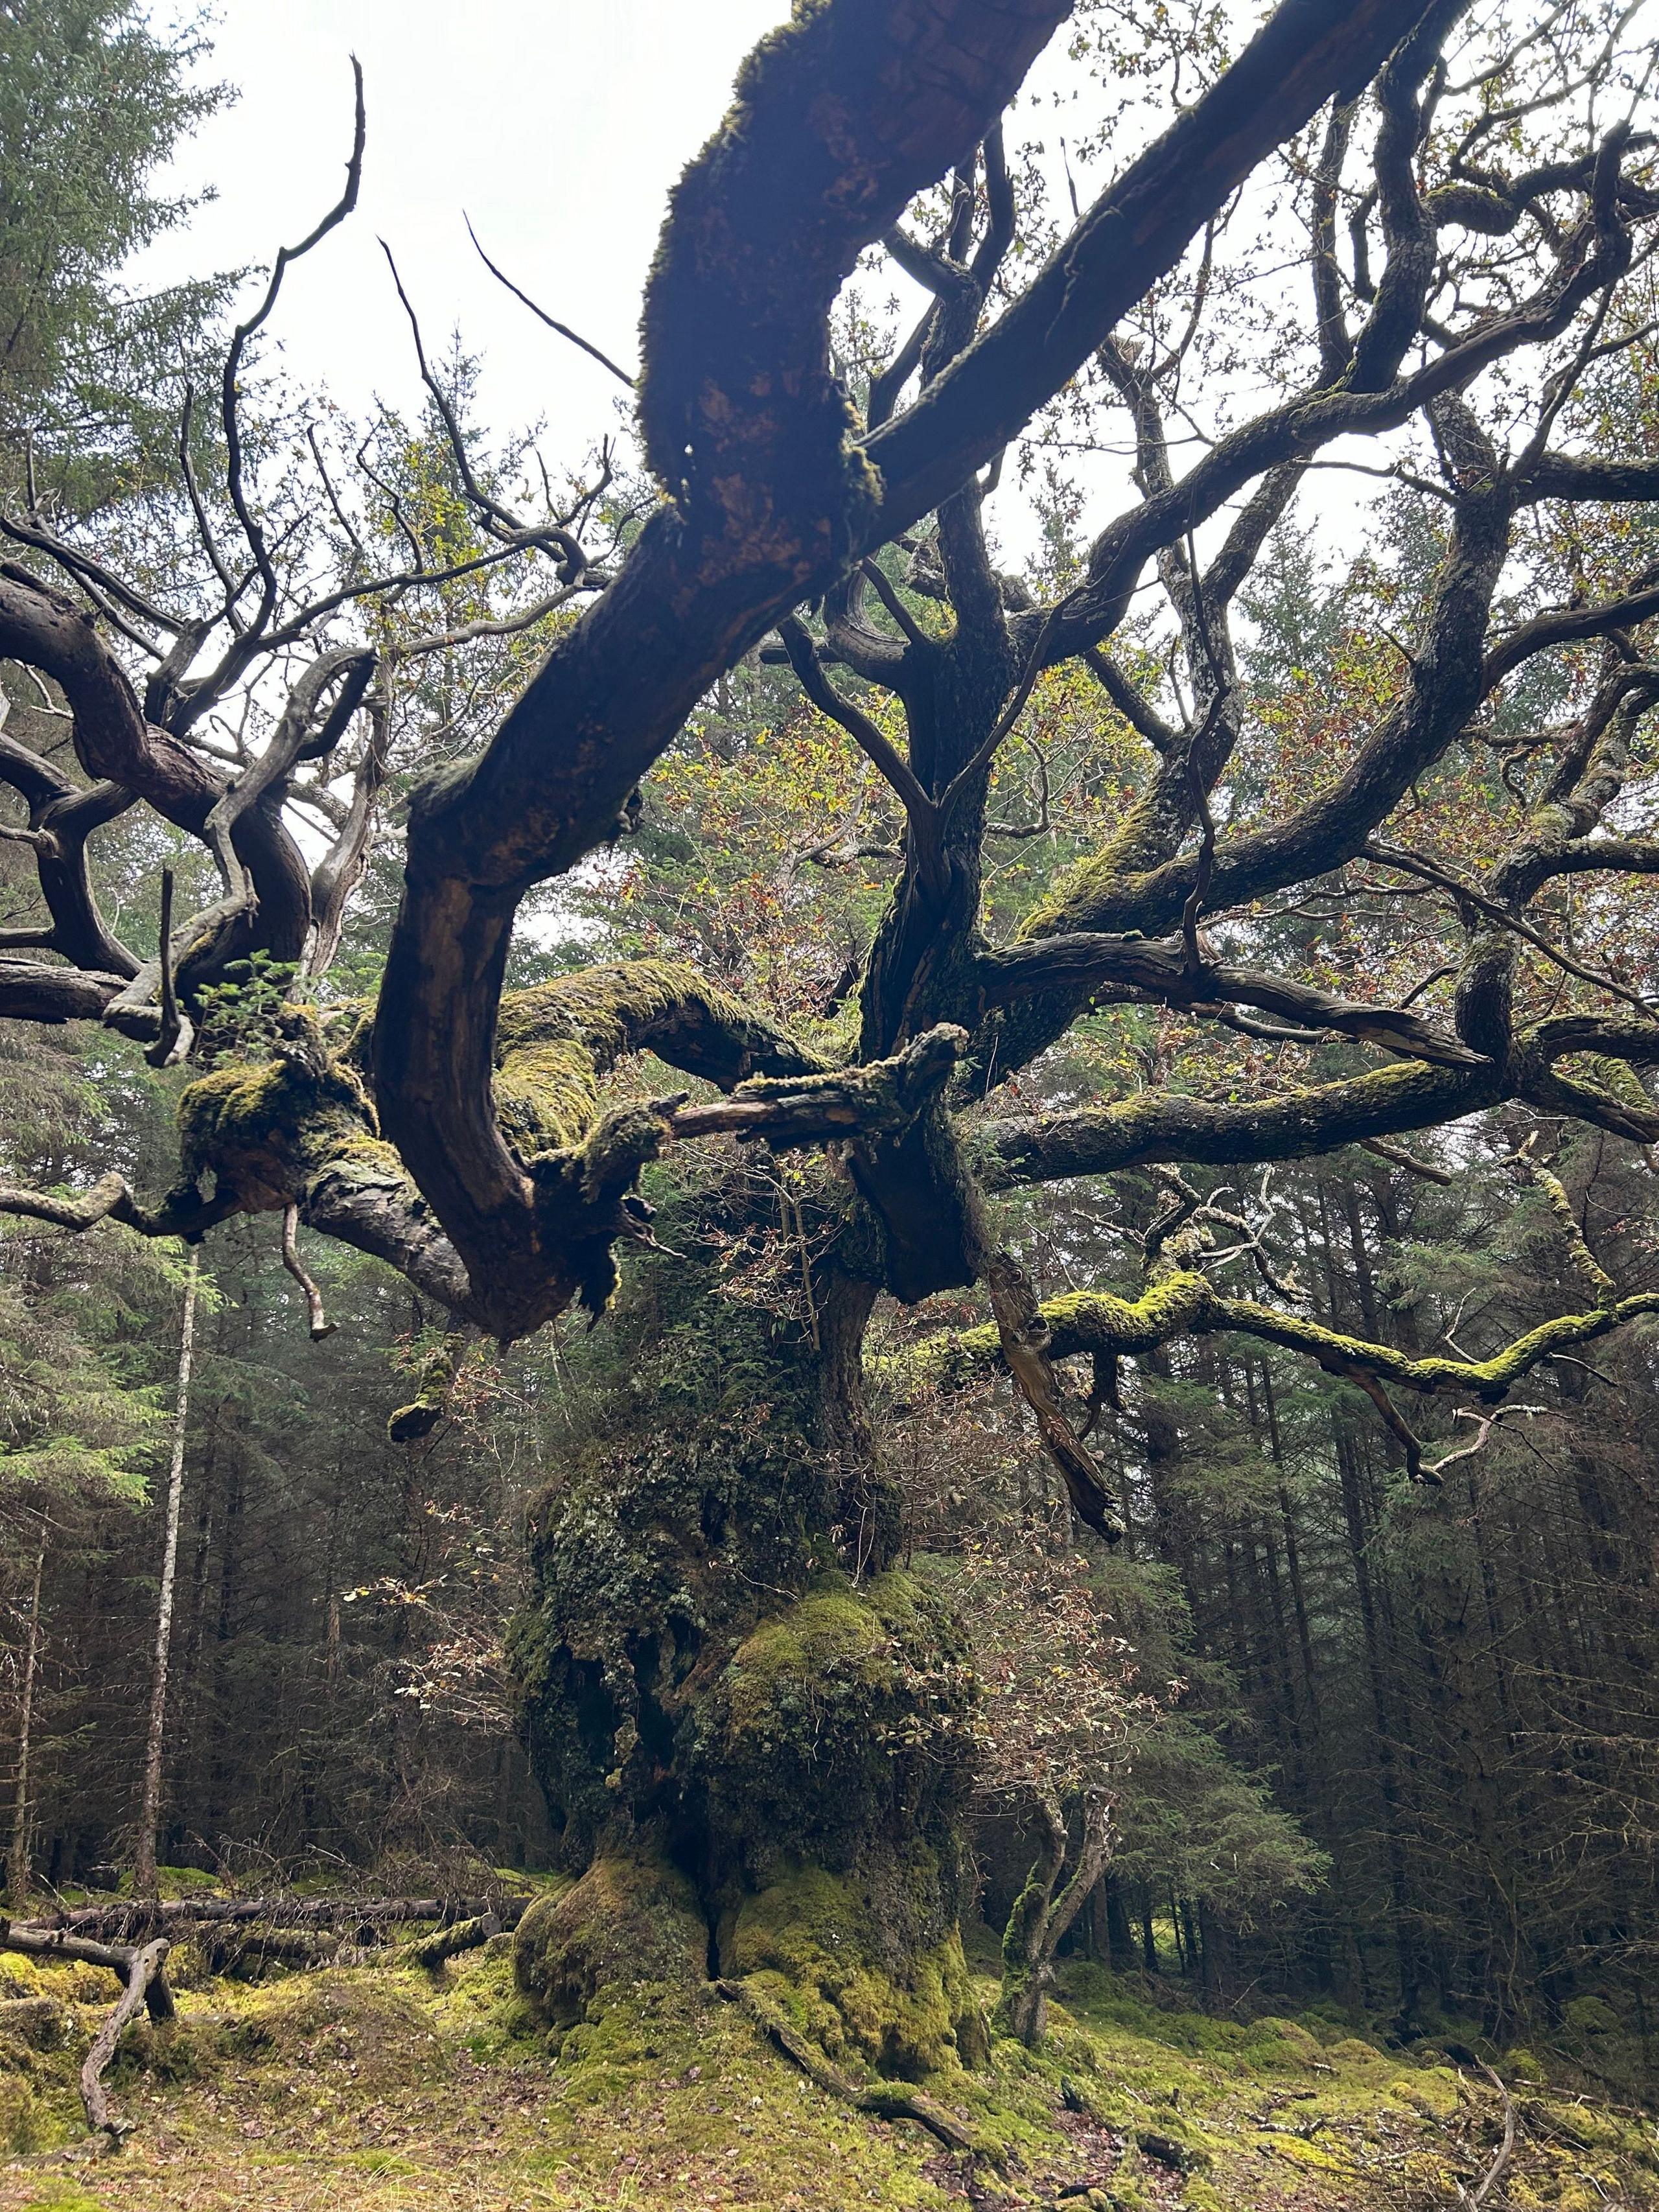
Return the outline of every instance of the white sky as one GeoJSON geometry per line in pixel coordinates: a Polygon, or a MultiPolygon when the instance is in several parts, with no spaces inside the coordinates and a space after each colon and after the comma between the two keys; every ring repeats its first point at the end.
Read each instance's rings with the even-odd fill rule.
{"type": "Polygon", "coordinates": [[[137,261],[128,275],[147,287],[211,268],[269,264],[278,245],[301,238],[339,191],[351,136],[350,53],[363,63],[368,111],[368,151],[358,213],[288,276],[272,331],[289,373],[358,415],[376,394],[411,412],[422,398],[408,333],[377,240],[387,238],[433,351],[459,322],[468,346],[483,357],[485,416],[501,430],[546,418],[549,459],[577,463],[588,443],[613,426],[621,386],[506,294],[478,261],[462,222],[465,209],[494,259],[541,304],[632,369],[640,299],[670,185],[724,113],[736,67],[758,37],[788,14],[780,0],[222,0],[207,75],[240,88],[240,99],[186,145],[164,186],[172,191],[216,187],[218,200],[137,261]]]}
{"type": "MultiPolygon", "coordinates": [[[[535,299],[631,370],[643,286],[672,182],[720,119],[744,54],[789,11],[786,0],[220,0],[204,77],[237,87],[237,100],[183,147],[161,189],[217,197],[131,264],[127,277],[145,289],[214,269],[250,265],[242,311],[257,300],[276,248],[301,238],[338,194],[351,137],[350,54],[364,65],[368,139],[357,212],[289,275],[261,356],[361,421],[378,398],[411,415],[423,400],[409,334],[378,240],[387,240],[434,355],[456,327],[482,364],[481,419],[499,435],[544,422],[549,465],[579,468],[588,448],[626,413],[628,395],[604,368],[544,327],[489,275],[467,238],[464,210],[497,264],[535,299]]],[[[1080,137],[1091,98],[1069,118],[1053,106],[1079,91],[1058,41],[1029,88],[1052,167],[1057,128],[1080,137]]],[[[1097,526],[1129,495],[1123,460],[1077,460],[1097,526]]],[[[1025,500],[1007,476],[992,513],[1009,560],[1034,542],[1025,500]]],[[[1086,199],[1143,131],[1163,120],[1152,107],[1098,172],[1079,171],[1086,199]]],[[[1334,518],[1355,510],[1355,481],[1324,478],[1318,504],[1334,518]]],[[[155,0],[158,24],[189,0],[155,0]]]]}

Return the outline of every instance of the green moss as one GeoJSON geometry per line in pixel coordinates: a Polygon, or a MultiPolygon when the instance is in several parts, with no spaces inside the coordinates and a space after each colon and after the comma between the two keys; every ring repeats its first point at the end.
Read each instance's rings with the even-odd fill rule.
{"type": "Polygon", "coordinates": [[[983,2030],[958,1936],[954,1929],[895,1972],[884,1967],[884,1932],[875,1922],[867,1894],[854,1880],[805,1863],[787,1871],[760,1893],[744,1899],[721,1941],[721,1965],[734,1976],[758,1976],[768,1995],[784,2007],[834,2061],[868,2065],[884,2074],[914,2080],[984,2056],[983,2030]]]}
{"type": "Polygon", "coordinates": [[[497,1030],[497,1052],[503,1057],[557,1036],[579,1042],[603,1072],[637,1043],[642,1031],[652,1023],[687,1005],[704,1009],[714,1018],[738,1024],[750,1019],[741,1002],[708,981],[690,963],[645,959],[628,963],[596,964],[504,997],[497,1030]]]}
{"type": "Polygon", "coordinates": [[[447,1410],[468,1340],[459,1334],[451,1334],[428,1352],[419,1366],[419,1389],[413,1401],[396,1409],[386,1421],[387,1439],[395,1445],[410,1444],[431,1434],[447,1410]]]}
{"type": "Polygon", "coordinates": [[[708,1932],[689,1881],[665,1863],[633,1856],[607,1855],[598,1858],[581,1878],[558,1896],[538,1899],[521,1919],[514,1941],[514,1969],[516,1985],[545,2021],[562,2029],[585,2019],[603,1991],[653,1983],[691,1989],[705,1979],[708,1932]]]}
{"type": "MultiPolygon", "coordinates": [[[[714,1827],[757,1882],[766,1882],[779,1838],[789,1851],[839,1870],[866,1864],[881,1847],[900,1851],[915,1837],[931,1848],[939,1883],[975,1756],[975,1692],[963,1633],[940,1595],[912,1576],[890,1571],[856,1589],[842,1573],[822,1576],[799,1601],[757,1626],[739,1645],[698,1713],[695,1768],[707,1790],[714,1827]]],[[[942,1907],[942,1896],[892,1897],[889,1910],[918,1926],[942,1907]]]]}
{"type": "MultiPolygon", "coordinates": [[[[1182,1268],[1169,1271],[1133,1301],[1097,1289],[1066,1294],[1043,1302],[1041,1310],[1050,1331],[1051,1356],[1063,1358],[1090,1352],[1131,1353],[1152,1349],[1183,1330],[1201,1328],[1215,1309],[1215,1293],[1207,1280],[1195,1270],[1182,1268]]],[[[913,1381],[945,1388],[957,1387],[1000,1358],[1000,1334],[994,1322],[928,1338],[904,1353],[870,1363],[876,1376],[902,1389],[913,1381]]]]}
{"type": "Polygon", "coordinates": [[[191,1182],[210,1170],[251,1206],[275,1206],[300,1198],[313,1175],[340,1160],[402,1173],[395,1154],[380,1141],[375,1114],[356,1070],[331,1053],[314,1018],[303,1007],[284,1008],[276,1055],[263,1061],[228,1060],[192,1081],[181,1093],[177,1111],[181,1164],[191,1182]]]}
{"type": "MultiPolygon", "coordinates": [[[[656,1258],[631,1269],[611,1331],[584,1342],[577,1358],[605,1363],[590,1431],[575,1437],[528,1516],[531,1599],[514,1618],[509,1640],[533,1761],[575,1869],[619,1817],[678,1817],[676,1790],[687,1785],[700,1704],[775,1592],[799,1589],[830,1555],[824,1532],[834,1513],[824,1454],[815,1446],[816,1379],[810,1345],[776,1340],[764,1314],[716,1294],[695,1256],[656,1258]]],[[[663,1243],[695,1248],[696,1224],[674,1218],[672,1179],[665,1170],[653,1185],[663,1243]]]]}
{"type": "Polygon", "coordinates": [[[39,2114],[36,2101],[29,2080],[25,2075],[0,2062],[0,2145],[14,2151],[27,2151],[34,2147],[39,2114]]]}
{"type": "Polygon", "coordinates": [[[672,1057],[683,1049],[697,1071],[734,1082],[747,1073],[750,1062],[784,1057],[792,1066],[813,1064],[812,1056],[687,963],[648,959],[588,967],[504,998],[497,1025],[495,1096],[503,1130],[525,1156],[578,1146],[599,1118],[600,1080],[623,1054],[656,1042],[672,1057]]]}
{"type": "Polygon", "coordinates": [[[573,1039],[550,1041],[515,1051],[495,1079],[493,1091],[497,1121],[504,1135],[527,1158],[550,1147],[569,1147],[577,1145],[591,1127],[599,1109],[599,1082],[592,1055],[583,1044],[573,1039]]]}
{"type": "MultiPolygon", "coordinates": [[[[962,2203],[963,2179],[911,2124],[880,2124],[802,2077],[740,2008],[702,1988],[620,1975],[600,1986],[551,2059],[538,2014],[533,2036],[506,1960],[469,1954],[434,1979],[378,1963],[249,1985],[220,1982],[182,1996],[182,2025],[202,2054],[199,2079],[169,2077],[136,2041],[124,2055],[117,2104],[138,2123],[117,2165],[88,2166],[74,2080],[84,2039],[41,2057],[33,2090],[38,2137],[27,2169],[11,2168],[5,2203],[48,2212],[177,2212],[182,2200],[298,2212],[317,2205],[545,2204],[553,2212],[626,2203],[644,2212],[748,2204],[772,2212],[842,2212],[863,2203],[935,2212],[962,2203]]],[[[1044,2053],[1001,2041],[976,2075],[945,2063],[925,2086],[1006,2160],[975,2176],[981,2194],[1013,2201],[1231,2212],[1258,2205],[1449,2205],[1497,2142],[1498,2098],[1483,2082],[1352,2039],[1325,2048],[1327,2072],[1301,2076],[1280,2062],[1309,2021],[1224,2020],[1161,2008],[1139,1983],[1071,1962],[1044,2053]],[[1148,2131],[1178,2141],[1194,2166],[1178,2177],[1135,2144],[1148,2131]],[[1079,2109],[1126,2144],[1077,2140],[1079,2109]],[[1099,2193],[1068,2195],[1087,2174],[1099,2193]]],[[[1534,2210],[1655,2204],[1654,2168],[1644,2125],[1581,2090],[1528,2090],[1504,2198],[1534,2210]]],[[[830,1953],[857,1926],[858,1899],[811,1876],[812,1899],[781,1916],[794,1976],[805,1963],[790,1931],[810,1923],[830,1953]]],[[[80,2023],[87,2033],[108,2008],[110,1976],[80,2023]]],[[[66,1991],[69,1969],[47,1972],[66,1991]]]]}
{"type": "MultiPolygon", "coordinates": [[[[1334,1375],[1370,1374],[1428,1394],[1444,1389],[1465,1389],[1487,1402],[1499,1401],[1516,1382],[1558,1348],[1591,1340],[1642,1315],[1659,1313],[1659,1292],[1640,1292],[1614,1302],[1608,1283],[1607,1302],[1589,1312],[1555,1316],[1483,1361],[1413,1357],[1389,1346],[1354,1338],[1304,1316],[1220,1294],[1190,1267],[1172,1267],[1135,1301],[1091,1289],[1044,1301],[1041,1310],[1051,1332],[1051,1355],[1060,1358],[1093,1352],[1131,1353],[1152,1348],[1181,1334],[1235,1329],[1304,1353],[1334,1375]]],[[[877,1375],[902,1389],[912,1379],[937,1387],[955,1388],[1000,1358],[1000,1335],[993,1324],[927,1339],[905,1353],[873,1364],[877,1375]]]]}
{"type": "Polygon", "coordinates": [[[1132,806],[1114,834],[1098,852],[1085,856],[1059,875],[1048,895],[1024,917],[1016,933],[1020,939],[1028,940],[1100,926],[1094,917],[1103,900],[1116,903],[1131,887],[1130,878],[1152,856],[1148,840],[1158,827],[1158,811],[1148,799],[1132,806]]]}

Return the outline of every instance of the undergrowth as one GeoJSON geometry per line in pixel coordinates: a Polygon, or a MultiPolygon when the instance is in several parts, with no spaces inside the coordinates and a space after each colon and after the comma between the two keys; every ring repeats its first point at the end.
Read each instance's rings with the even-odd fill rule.
{"type": "MultiPolygon", "coordinates": [[[[514,1989],[507,1938],[434,1974],[384,1964],[239,1981],[210,1976],[178,1952],[179,2021],[131,2029],[110,2079],[118,2109],[137,2124],[123,2151],[94,2153],[85,2139],[74,2082],[81,2056],[114,1993],[106,1972],[0,1957],[5,1999],[51,1998],[55,2026],[31,2012],[27,2036],[0,2026],[1,2212],[286,2212],[361,2206],[368,2212],[693,2212],[745,2205],[766,2212],[846,2212],[846,2208],[1077,2204],[1091,2212],[1320,2212],[1349,2206],[1448,2212],[1486,2167],[1498,2139],[1502,2102],[1489,2081],[1433,2046],[1395,2051],[1316,2014],[1243,2022],[1160,2008],[1136,1983],[1081,1965],[1068,1971],[1042,2054],[1000,2040],[987,2070],[936,2075],[927,2085],[981,2139],[980,2159],[947,2154],[913,2122],[877,2122],[815,2087],[761,2038],[744,2011],[714,1996],[635,1982],[602,1989],[584,2021],[552,2039],[514,1989]]],[[[1526,2056],[1510,2072],[1521,2130],[1516,2160],[1495,2197],[1520,2212],[1659,2212],[1659,2137],[1650,2122],[1567,2082],[1546,2084],[1526,2056]]]]}

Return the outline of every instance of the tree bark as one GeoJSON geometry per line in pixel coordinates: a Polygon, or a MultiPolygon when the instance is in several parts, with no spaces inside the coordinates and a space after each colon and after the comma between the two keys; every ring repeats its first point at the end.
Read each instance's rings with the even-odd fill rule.
{"type": "Polygon", "coordinates": [[[177,1377],[174,1429],[168,1481],[162,1566],[158,1598],[154,1665],[139,1835],[134,1871],[134,1892],[137,1896],[154,1899],[158,1894],[156,1844],[161,1799],[166,1709],[182,1483],[191,1374],[199,1265],[199,1249],[191,1249],[184,1300],[177,1377]]]}
{"type": "Polygon", "coordinates": [[[106,2132],[118,2142],[133,2124],[118,2119],[104,2087],[102,2076],[114,2056],[122,2031],[149,1999],[152,1988],[160,1982],[170,1947],[166,1938],[158,1938],[131,1954],[125,1990],[94,2039],[81,2070],[80,2086],[88,2130],[106,2132]]]}
{"type": "MultiPolygon", "coordinates": [[[[986,2045],[959,1939],[965,1816],[973,1768],[972,1687],[965,1636],[936,1590],[894,1565],[899,1526],[872,1451],[858,1351],[872,1300],[867,1282],[815,1267],[811,1305],[787,1319],[714,1295],[703,1263],[668,1249],[630,1274],[616,1312],[621,1385],[568,1447],[557,1478],[531,1512],[529,1597],[510,1635],[531,1758],[578,1889],[521,1923],[514,1950],[520,1984],[556,2027],[568,2026],[624,1958],[630,1972],[698,1984],[780,1975],[799,1992],[826,2058],[843,2071],[918,2079],[955,2057],[976,2063],[986,2045]],[[665,1423],[655,1377],[671,1345],[676,1416],[665,1423]]],[[[772,1184],[728,1187],[716,1204],[728,1231],[751,1200],[776,1219],[772,1184]]],[[[692,1220],[665,1226],[664,1248],[694,1248],[703,1234],[692,1220]]],[[[811,1212],[817,1224],[839,1194],[826,1177],[811,1212]]]]}
{"type": "Polygon", "coordinates": [[[1054,1978],[1054,1962],[1059,1946],[1104,1869],[1110,1850],[1110,1807],[1103,1796],[1092,1791],[1085,1796],[1080,1838],[1069,1878],[1055,1893],[1071,1846],[1066,1819],[1058,1799],[1046,1793],[1038,1799],[1044,1834],[1027,1881],[1013,1907],[1003,1937],[1003,1982],[993,2025],[1036,2049],[1046,2033],[1048,1995],[1054,1978]]]}
{"type": "Polygon", "coordinates": [[[8,1862],[8,1893],[13,1910],[21,1910],[26,1905],[29,1887],[28,1833],[30,1813],[30,1766],[34,1697],[40,1646],[41,1593],[48,1539],[48,1522],[43,1513],[34,1569],[20,1712],[15,1790],[8,1862]]]}

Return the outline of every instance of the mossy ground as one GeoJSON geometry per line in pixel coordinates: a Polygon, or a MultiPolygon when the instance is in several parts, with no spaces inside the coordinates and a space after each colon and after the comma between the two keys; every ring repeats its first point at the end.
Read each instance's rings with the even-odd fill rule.
{"type": "MultiPolygon", "coordinates": [[[[4,2052],[18,2148],[0,2155],[0,2212],[679,2212],[742,2205],[769,2212],[846,2212],[846,2207],[1052,2204],[1062,2187],[1068,2204],[1237,2212],[1340,2212],[1340,2208],[1449,2209],[1484,2166],[1497,2139],[1498,2100],[1489,2087],[1430,2057],[1384,2051],[1333,2021],[1233,2022],[1152,2008],[1134,1985],[1083,1967],[1069,1974],[1041,2058],[1003,2041],[987,2074],[935,2075],[930,2089],[1004,2147],[1006,2163],[969,2170],[910,2124],[873,2121],[815,2088],[763,2042],[742,2010],[705,1992],[626,1983],[610,1986],[551,2057],[547,2039],[514,1993],[505,1942],[432,1974],[385,1966],[338,1968],[250,1984],[182,1976],[178,2027],[134,2031],[111,2079],[118,2106],[137,2125],[122,2153],[92,2155],[80,2125],[75,2069],[113,1987],[100,1970],[0,1960],[11,1994],[52,1993],[64,2006],[69,2032],[56,2050],[4,2052]],[[1194,2166],[1182,2174],[1137,2146],[1138,2135],[1183,2143],[1194,2166]]],[[[1502,2197],[1528,2212],[1659,2208],[1659,2139],[1649,2122],[1530,2081],[1517,2089],[1522,2142],[1502,2197]]]]}

